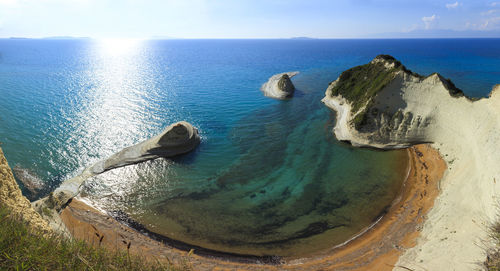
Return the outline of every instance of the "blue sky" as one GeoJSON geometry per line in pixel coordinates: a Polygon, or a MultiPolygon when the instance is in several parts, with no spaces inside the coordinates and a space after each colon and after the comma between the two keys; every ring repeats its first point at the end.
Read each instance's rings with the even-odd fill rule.
{"type": "Polygon", "coordinates": [[[301,36],[320,38],[358,38],[388,36],[393,37],[404,36],[410,33],[418,33],[423,36],[445,30],[456,36],[489,33],[500,33],[500,1],[482,0],[447,0],[302,0],[131,0],[0,0],[0,37],[13,37],[81,36],[100,38],[139,38],[162,37],[191,38],[285,38],[301,36]]]}

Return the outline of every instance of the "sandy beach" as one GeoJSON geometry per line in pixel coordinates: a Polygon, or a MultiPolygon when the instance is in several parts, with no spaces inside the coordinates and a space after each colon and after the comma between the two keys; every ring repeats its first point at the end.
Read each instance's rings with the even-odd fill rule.
{"type": "Polygon", "coordinates": [[[280,264],[258,264],[256,259],[246,259],[233,256],[217,255],[198,255],[196,250],[189,257],[187,249],[180,249],[172,247],[146,236],[91,207],[80,200],[74,199],[61,213],[62,220],[75,238],[80,239],[97,246],[103,246],[113,249],[129,249],[130,253],[151,259],[182,264],[190,263],[197,270],[278,270],[282,269],[291,270],[392,270],[402,252],[415,245],[427,213],[432,208],[435,199],[439,193],[439,183],[446,168],[446,164],[437,151],[428,145],[418,145],[408,149],[410,165],[408,177],[403,186],[400,194],[386,214],[377,223],[345,245],[331,249],[313,257],[298,259],[282,259],[280,264]]]}

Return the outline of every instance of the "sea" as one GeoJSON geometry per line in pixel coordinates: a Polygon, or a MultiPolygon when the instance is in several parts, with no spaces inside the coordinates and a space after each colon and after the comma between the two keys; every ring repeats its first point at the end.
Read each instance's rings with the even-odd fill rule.
{"type": "Polygon", "coordinates": [[[431,39],[333,40],[311,39],[233,40],[0,39],[0,138],[1,146],[24,192],[33,200],[45,196],[65,180],[77,175],[86,167],[124,148],[156,135],[171,123],[184,120],[196,126],[202,138],[200,146],[191,153],[168,159],[164,158],[110,171],[87,180],[81,189],[81,196],[105,212],[123,213],[152,232],[186,244],[217,251],[247,255],[295,257],[320,253],[348,240],[378,220],[397,197],[408,172],[407,151],[381,151],[355,148],[336,140],[332,132],[336,114],[320,102],[328,85],[345,70],[368,62],[379,54],[391,54],[412,71],[425,75],[437,72],[450,79],[470,97],[487,97],[493,86],[500,83],[500,39],[431,39]],[[273,74],[289,71],[300,71],[292,80],[296,87],[294,98],[287,100],[277,100],[264,96],[260,88],[273,74]],[[28,190],[21,178],[28,175],[39,185],[38,191],[28,190]]]}

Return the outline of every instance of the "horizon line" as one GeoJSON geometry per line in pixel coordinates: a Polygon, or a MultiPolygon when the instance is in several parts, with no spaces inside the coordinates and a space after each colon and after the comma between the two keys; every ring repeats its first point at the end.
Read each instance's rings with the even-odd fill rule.
{"type": "Polygon", "coordinates": [[[451,37],[447,36],[443,37],[332,37],[322,38],[308,37],[304,37],[262,38],[257,37],[247,38],[211,37],[213,38],[201,38],[163,37],[147,37],[143,38],[127,37],[79,37],[68,36],[30,37],[20,37],[13,36],[9,37],[0,37],[0,39],[4,40],[9,39],[16,39],[23,40],[21,39],[44,40],[66,40],[75,39],[98,40],[112,39],[113,40],[376,40],[413,39],[500,39],[500,36],[496,37],[479,37],[475,36],[451,37]]]}

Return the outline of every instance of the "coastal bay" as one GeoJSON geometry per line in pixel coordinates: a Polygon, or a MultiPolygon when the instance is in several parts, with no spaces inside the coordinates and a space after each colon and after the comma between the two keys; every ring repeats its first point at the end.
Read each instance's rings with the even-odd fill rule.
{"type": "Polygon", "coordinates": [[[63,221],[76,238],[82,239],[94,244],[103,245],[111,249],[124,248],[131,242],[131,252],[148,257],[152,260],[167,260],[177,263],[187,260],[199,270],[210,270],[214,268],[246,270],[274,270],[278,269],[297,270],[315,270],[319,267],[326,270],[392,270],[396,265],[397,260],[403,251],[414,246],[428,212],[434,204],[435,199],[439,193],[439,183],[446,168],[446,164],[437,151],[433,149],[428,145],[418,145],[408,150],[410,160],[407,177],[398,196],[384,215],[375,223],[361,232],[344,244],[321,251],[310,257],[288,258],[277,259],[269,265],[256,264],[267,260],[256,257],[248,257],[203,250],[197,251],[186,259],[190,247],[185,245],[184,249],[170,245],[157,236],[146,236],[125,225],[121,224],[111,217],[77,199],[72,202],[61,214],[63,221]],[[103,243],[99,243],[100,236],[105,236],[103,243]]]}
{"type": "MultiPolygon", "coordinates": [[[[466,230],[439,239],[435,235],[443,234],[422,216],[417,216],[416,231],[401,231],[405,238],[392,236],[388,243],[400,242],[394,251],[389,246],[375,255],[364,254],[352,244],[385,236],[384,221],[395,213],[386,210],[401,193],[401,184],[405,180],[407,159],[433,152],[425,147],[410,151],[410,158],[405,151],[380,152],[368,149],[358,149],[336,141],[331,132],[335,125],[336,115],[319,103],[325,88],[341,71],[374,58],[371,47],[364,47],[360,41],[361,55],[335,58],[325,64],[325,56],[318,51],[276,66],[270,61],[268,69],[252,71],[249,79],[234,71],[234,67],[248,71],[249,67],[228,59],[200,58],[207,70],[198,69],[196,80],[182,78],[191,67],[180,67],[167,77],[148,69],[136,70],[132,65],[140,60],[134,54],[121,58],[100,56],[89,44],[90,54],[82,57],[96,60],[92,65],[82,67],[82,73],[69,78],[79,78],[74,85],[62,83],[49,91],[59,92],[58,87],[66,88],[67,96],[57,96],[47,104],[82,104],[76,113],[62,107],[43,107],[48,102],[43,100],[35,113],[26,108],[25,115],[17,115],[5,103],[3,125],[11,130],[32,135],[38,133],[18,126],[36,116],[44,135],[9,137],[5,129],[1,130],[7,157],[19,169],[25,168],[36,178],[44,181],[45,193],[77,174],[84,168],[120,150],[150,137],[172,120],[187,119],[199,128],[202,141],[198,149],[192,153],[171,159],[160,159],[106,172],[92,178],[84,185],[80,199],[102,211],[124,215],[148,231],[191,246],[224,254],[239,254],[268,263],[306,266],[302,259],[316,266],[336,266],[337,259],[327,260],[329,249],[352,238],[377,221],[374,227],[343,247],[353,247],[362,258],[374,260],[366,265],[415,266],[423,262],[428,266],[441,266],[449,261],[433,262],[433,250],[455,240],[468,244],[479,236],[469,234],[478,228],[465,222],[466,230]],[[269,76],[284,70],[301,70],[293,80],[296,88],[293,100],[280,101],[263,97],[259,89],[269,76]],[[121,72],[123,76],[101,81],[97,75],[111,69],[121,72]],[[231,81],[214,75],[216,70],[227,66],[233,77],[231,81]],[[20,155],[27,139],[41,152],[28,151],[34,155],[20,155]],[[421,241],[433,235],[434,243],[421,241]],[[168,79],[178,75],[176,84],[168,79]],[[88,85],[88,74],[94,81],[88,85]],[[427,246],[423,254],[416,252],[427,246]],[[145,81],[149,90],[143,89],[145,81]]],[[[474,166],[470,159],[462,162],[455,146],[433,143],[433,148],[440,151],[451,173],[445,175],[444,187],[457,190],[457,186],[447,186],[458,176],[463,187],[471,187],[463,176],[475,177],[457,168],[474,166]]],[[[496,74],[487,70],[485,78],[472,88],[468,84],[475,76],[474,72],[453,81],[467,92],[479,97],[486,96],[496,74]]],[[[457,49],[445,57],[442,69],[418,62],[418,55],[394,50],[421,73],[438,70],[453,75],[452,56],[464,48],[457,49]]],[[[67,223],[80,225],[89,232],[92,227],[79,224],[78,219],[85,221],[86,206],[75,201],[73,208],[83,210],[67,223]]],[[[449,212],[438,198],[436,207],[429,214],[440,217],[449,212]]],[[[7,101],[13,101],[6,89],[16,83],[10,77],[1,84],[7,101]]],[[[145,43],[142,53],[161,49],[166,44],[145,43]]],[[[485,256],[479,250],[464,250],[472,260],[485,256]]],[[[494,213],[491,201],[482,201],[473,208],[487,206],[488,214],[494,213]]],[[[329,54],[357,44],[339,42],[329,54]]],[[[303,41],[295,41],[290,48],[299,50],[309,45],[303,41]]],[[[434,195],[429,188],[419,192],[433,202],[434,195]]],[[[475,55],[489,67],[495,67],[495,61],[475,55]]],[[[485,104],[493,113],[496,104],[485,99],[478,104],[485,104]]],[[[148,68],[155,56],[141,61],[148,68]]],[[[383,41],[377,41],[378,51],[387,46],[383,41]]],[[[486,190],[481,189],[477,195],[483,199],[486,190]]],[[[489,119],[489,114],[479,115],[479,119],[489,119]]],[[[483,186],[493,194],[495,187],[483,186]]],[[[477,177],[482,182],[492,175],[477,177]]],[[[18,85],[29,92],[33,87],[18,85]]],[[[113,227],[108,225],[109,235],[113,235],[113,227]]],[[[426,41],[427,47],[439,41],[426,41]]],[[[53,80],[44,76],[34,80],[53,80]]],[[[331,255],[342,255],[340,249],[331,255]]],[[[410,144],[435,141],[423,140],[410,144]]],[[[482,226],[490,221],[480,221],[482,226]]],[[[449,199],[456,199],[456,192],[449,199]]],[[[98,215],[90,217],[99,220],[98,215]]]]}

